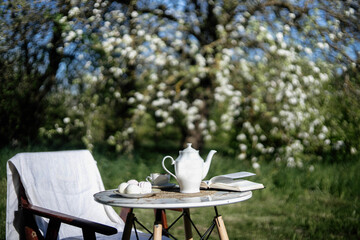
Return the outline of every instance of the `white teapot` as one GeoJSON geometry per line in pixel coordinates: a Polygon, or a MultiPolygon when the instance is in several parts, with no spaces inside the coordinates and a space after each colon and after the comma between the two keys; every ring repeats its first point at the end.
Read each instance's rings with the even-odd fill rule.
{"type": "Polygon", "coordinates": [[[165,156],[162,161],[162,165],[165,171],[167,172],[175,178],[179,184],[181,193],[195,193],[200,191],[200,186],[201,182],[206,176],[208,172],[211,162],[213,156],[216,152],[215,150],[211,150],[208,155],[205,162],[200,156],[198,151],[191,147],[191,143],[187,143],[188,147],[182,151],[179,151],[179,157],[175,160],[170,156],[165,156]],[[164,163],[167,158],[171,159],[175,169],[175,175],[166,168],[164,163]]]}

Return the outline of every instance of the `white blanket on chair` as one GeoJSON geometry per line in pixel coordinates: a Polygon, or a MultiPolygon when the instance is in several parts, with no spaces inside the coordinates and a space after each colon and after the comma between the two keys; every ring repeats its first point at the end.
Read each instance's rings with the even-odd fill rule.
{"type": "MultiPolygon", "coordinates": [[[[111,226],[116,227],[120,233],[105,239],[112,239],[119,238],[119,234],[123,231],[124,223],[112,207],[103,205],[96,202],[93,198],[94,193],[105,190],[95,161],[89,151],[85,150],[77,151],[42,152],[36,153],[19,153],[9,160],[7,164],[7,204],[6,227],[6,238],[10,240],[19,239],[19,228],[20,224],[18,215],[18,198],[19,178],[25,189],[29,202],[34,205],[104,224],[111,226]]],[[[62,224],[59,233],[59,239],[68,239],[81,236],[82,232],[80,228],[76,228],[66,224],[62,224]]],[[[47,226],[47,220],[39,217],[36,220],[40,229],[44,232],[47,226]]],[[[102,240],[102,234],[97,237],[102,240]]]]}

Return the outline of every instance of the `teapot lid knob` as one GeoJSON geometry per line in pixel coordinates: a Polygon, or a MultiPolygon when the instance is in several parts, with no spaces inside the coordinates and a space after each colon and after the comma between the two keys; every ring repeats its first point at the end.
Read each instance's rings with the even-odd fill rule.
{"type": "Polygon", "coordinates": [[[195,150],[195,149],[191,147],[192,143],[187,143],[187,145],[188,147],[181,152],[185,152],[190,153],[194,152],[198,152],[198,150],[195,150]]]}

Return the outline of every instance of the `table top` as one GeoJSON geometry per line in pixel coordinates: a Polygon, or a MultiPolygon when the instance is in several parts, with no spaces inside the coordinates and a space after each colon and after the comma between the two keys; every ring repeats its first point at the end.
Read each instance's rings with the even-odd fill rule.
{"type": "Polygon", "coordinates": [[[95,201],[104,204],[118,207],[137,208],[163,209],[180,208],[189,208],[213,206],[225,205],[228,204],[235,203],[247,200],[252,197],[252,191],[241,192],[237,192],[209,190],[201,190],[201,192],[196,194],[186,194],[180,193],[175,190],[169,192],[161,191],[166,194],[158,197],[156,192],[154,196],[141,198],[127,198],[119,195],[115,193],[115,189],[111,190],[108,190],[96,193],[94,196],[95,201]]]}

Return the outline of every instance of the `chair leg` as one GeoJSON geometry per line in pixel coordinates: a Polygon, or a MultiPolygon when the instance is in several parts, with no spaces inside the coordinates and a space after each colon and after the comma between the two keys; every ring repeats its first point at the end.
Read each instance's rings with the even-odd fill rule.
{"type": "Polygon", "coordinates": [[[127,216],[131,209],[129,208],[121,208],[120,214],[119,215],[121,219],[125,222],[126,222],[126,220],[127,216]]]}
{"type": "Polygon", "coordinates": [[[38,227],[36,223],[33,215],[29,213],[25,210],[22,211],[24,222],[24,232],[20,234],[22,235],[23,234],[25,235],[20,238],[23,238],[27,240],[44,240],[44,238],[42,234],[40,232],[38,227]]]}
{"type": "Polygon", "coordinates": [[[25,226],[25,239],[28,240],[39,240],[39,239],[38,235],[34,229],[28,226],[25,226]]]}
{"type": "Polygon", "coordinates": [[[59,229],[61,224],[61,222],[53,219],[50,219],[47,230],[45,240],[56,240],[58,236],[59,229]]]}
{"type": "MultiPolygon", "coordinates": [[[[41,232],[40,232],[38,227],[35,221],[34,216],[25,210],[23,210],[23,220],[24,218],[23,232],[21,232],[20,237],[21,239],[30,240],[43,240],[45,239],[41,232]]],[[[50,229],[48,225],[48,230],[50,229]]]]}
{"type": "Polygon", "coordinates": [[[88,230],[82,229],[83,235],[83,239],[86,240],[96,240],[96,236],[94,231],[90,231],[88,230]]]}

